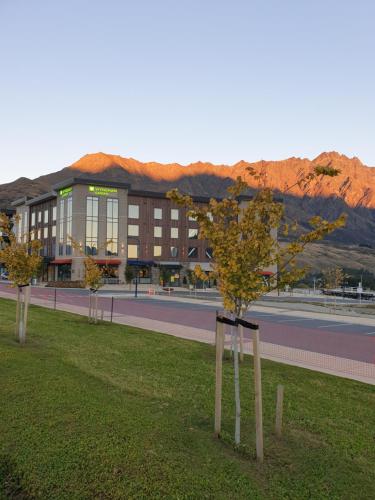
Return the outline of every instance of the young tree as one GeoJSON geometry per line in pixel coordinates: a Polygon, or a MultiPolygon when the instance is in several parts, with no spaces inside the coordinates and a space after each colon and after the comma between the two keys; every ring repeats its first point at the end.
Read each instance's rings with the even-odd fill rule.
{"type": "Polygon", "coordinates": [[[129,283],[129,289],[131,289],[131,284],[134,277],[134,271],[132,266],[126,265],[124,273],[125,281],[128,285],[129,283]]]}
{"type": "MultiPolygon", "coordinates": [[[[297,233],[298,226],[284,223],[284,205],[274,197],[272,190],[266,187],[264,176],[250,167],[247,173],[259,181],[259,189],[253,197],[245,201],[240,197],[248,187],[247,183],[240,178],[228,189],[228,196],[219,200],[212,198],[206,207],[196,204],[191,197],[181,194],[176,188],[170,191],[167,196],[177,204],[188,208],[188,215],[194,217],[199,225],[199,238],[208,240],[213,252],[213,269],[218,280],[218,288],[222,296],[224,307],[232,316],[242,318],[252,303],[267,293],[280,287],[298,281],[305,274],[306,268],[297,267],[296,257],[303,252],[309,243],[319,240],[345,224],[346,216],[342,215],[338,218],[330,222],[317,216],[310,219],[310,231],[297,233]],[[276,236],[279,231],[285,236],[293,234],[293,239],[284,245],[280,244],[276,236]],[[263,274],[263,270],[277,265],[277,270],[265,280],[263,274]]],[[[235,378],[236,410],[236,443],[239,443],[240,427],[240,411],[238,365],[238,331],[232,337],[235,378]]],[[[329,165],[324,167],[318,166],[304,178],[300,179],[297,184],[305,186],[325,176],[336,176],[340,172],[329,165]]]]}
{"type": "Polygon", "coordinates": [[[84,260],[85,271],[84,280],[85,286],[88,287],[90,292],[89,297],[89,322],[97,323],[98,319],[98,291],[103,285],[102,280],[103,272],[91,256],[86,256],[84,260]]]}
{"type": "MultiPolygon", "coordinates": [[[[31,280],[37,273],[41,263],[42,259],[40,255],[41,243],[37,240],[30,241],[29,235],[21,235],[18,239],[13,230],[13,221],[4,214],[0,214],[0,228],[1,232],[0,239],[0,259],[4,264],[9,274],[9,279],[12,283],[12,286],[17,287],[16,320],[16,325],[15,332],[20,344],[24,344],[26,340],[28,311],[30,299],[30,284],[31,280]]],[[[16,216],[15,223],[19,223],[19,218],[16,216]]]]}
{"type": "MultiPolygon", "coordinates": [[[[89,288],[89,310],[88,319],[90,323],[97,323],[98,319],[98,291],[103,285],[103,270],[100,268],[91,255],[85,255],[84,262],[85,272],[83,281],[86,288],[89,288]]],[[[68,237],[71,240],[74,251],[78,252],[79,254],[84,255],[81,245],[70,236],[68,237]]],[[[105,248],[107,248],[108,243],[111,243],[111,240],[106,242],[105,248]]]]}
{"type": "Polygon", "coordinates": [[[332,289],[338,288],[342,286],[346,278],[346,276],[343,269],[339,267],[334,267],[323,270],[323,283],[325,288],[332,289]]]}

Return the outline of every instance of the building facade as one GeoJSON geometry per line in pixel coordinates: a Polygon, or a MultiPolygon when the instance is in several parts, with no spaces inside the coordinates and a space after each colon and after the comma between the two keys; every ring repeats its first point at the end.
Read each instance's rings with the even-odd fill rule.
{"type": "MultiPolygon", "coordinates": [[[[206,240],[199,239],[198,223],[189,216],[187,208],[178,206],[162,193],[132,190],[130,184],[80,177],[70,179],[54,186],[52,191],[35,198],[21,198],[12,204],[17,214],[18,223],[15,229],[19,241],[38,239],[42,243],[41,253],[43,260],[40,278],[44,281],[81,281],[84,276],[84,255],[91,255],[103,271],[104,279],[108,282],[124,282],[126,266],[130,268],[140,282],[175,286],[187,283],[187,275],[198,263],[205,272],[211,271],[212,250],[206,240]]],[[[193,197],[196,204],[206,205],[209,199],[200,197],[193,197]]],[[[264,275],[272,273],[277,269],[266,269],[264,275]]]]}
{"type": "MultiPolygon", "coordinates": [[[[43,261],[41,275],[42,281],[57,281],[61,280],[78,281],[84,278],[84,255],[91,255],[102,268],[105,280],[124,283],[126,266],[131,267],[141,283],[149,283],[171,285],[179,285],[186,282],[186,274],[198,264],[206,271],[211,271],[212,251],[207,242],[198,238],[198,223],[187,215],[187,208],[178,206],[162,193],[132,190],[128,184],[82,177],[70,179],[53,187],[53,191],[36,198],[23,198],[12,203],[18,214],[17,237],[24,242],[28,238],[41,240],[43,261]]],[[[207,205],[208,199],[195,197],[194,202],[207,205]]]]}

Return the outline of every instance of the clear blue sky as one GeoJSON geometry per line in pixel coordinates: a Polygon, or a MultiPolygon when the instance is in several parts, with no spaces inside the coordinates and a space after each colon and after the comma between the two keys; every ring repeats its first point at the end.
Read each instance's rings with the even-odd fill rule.
{"type": "Polygon", "coordinates": [[[113,0],[0,0],[0,182],[10,181],[22,175],[33,177],[54,171],[70,164],[86,153],[102,151],[149,161],[190,163],[197,160],[230,163],[240,160],[281,159],[292,156],[313,157],[326,150],[336,150],[375,166],[375,28],[375,0],[113,0]]]}

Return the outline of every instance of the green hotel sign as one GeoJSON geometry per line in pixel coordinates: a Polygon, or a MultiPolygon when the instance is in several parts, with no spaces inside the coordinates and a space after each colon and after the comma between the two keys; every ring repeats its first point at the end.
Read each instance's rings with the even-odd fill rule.
{"type": "Polygon", "coordinates": [[[69,187],[61,189],[60,188],[59,193],[60,197],[65,197],[72,193],[73,188],[72,187],[69,187]]]}
{"type": "Polygon", "coordinates": [[[101,196],[106,196],[117,193],[118,192],[117,188],[111,188],[100,186],[89,186],[88,190],[89,190],[90,193],[101,196]]]}

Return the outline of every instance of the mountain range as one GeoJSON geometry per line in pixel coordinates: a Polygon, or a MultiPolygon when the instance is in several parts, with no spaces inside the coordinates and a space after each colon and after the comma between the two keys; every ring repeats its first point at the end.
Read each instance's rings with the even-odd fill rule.
{"type": "Polygon", "coordinates": [[[100,179],[108,179],[130,183],[134,189],[141,189],[153,191],[165,191],[175,186],[186,193],[204,196],[223,196],[228,186],[239,176],[246,179],[251,188],[255,189],[257,184],[246,169],[250,167],[263,174],[266,184],[282,196],[285,201],[287,218],[296,219],[305,227],[308,220],[312,215],[320,215],[331,220],[344,211],[348,214],[347,226],[330,236],[330,240],[337,243],[375,246],[375,169],[364,165],[357,157],[351,158],[336,152],[321,153],[313,160],[294,157],[279,161],[261,161],[253,163],[240,161],[232,165],[216,165],[206,162],[197,162],[185,166],[177,163],[167,164],[152,162],[143,163],[134,159],[103,153],[87,154],[71,165],[59,171],[33,179],[22,177],[10,183],[0,185],[0,208],[9,207],[12,200],[26,195],[33,196],[49,191],[54,184],[73,176],[88,176],[100,179]],[[325,166],[329,164],[341,170],[340,176],[312,182],[309,186],[302,188],[295,184],[317,165],[325,166]],[[292,185],[296,185],[286,194],[286,189],[292,185]]]}

